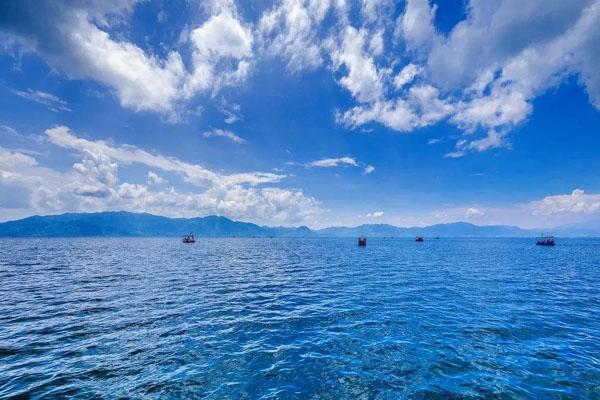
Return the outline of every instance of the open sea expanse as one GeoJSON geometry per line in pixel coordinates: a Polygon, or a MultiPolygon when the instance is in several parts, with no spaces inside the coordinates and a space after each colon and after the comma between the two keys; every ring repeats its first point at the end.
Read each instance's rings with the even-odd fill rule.
{"type": "Polygon", "coordinates": [[[78,238],[74,239],[0,239],[0,398],[174,398],[389,399],[405,398],[600,399],[600,239],[559,239],[553,248],[535,246],[533,239],[427,239],[422,244],[410,239],[370,239],[366,248],[357,247],[355,239],[202,239],[188,246],[176,238],[78,238]]]}

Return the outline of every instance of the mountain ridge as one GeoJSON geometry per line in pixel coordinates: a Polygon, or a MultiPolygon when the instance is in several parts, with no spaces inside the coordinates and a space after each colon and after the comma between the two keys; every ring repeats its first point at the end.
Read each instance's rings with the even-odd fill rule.
{"type": "MultiPolygon", "coordinates": [[[[145,213],[136,213],[121,211],[110,211],[91,213],[70,213],[42,216],[37,215],[17,220],[0,223],[0,237],[66,237],[113,236],[150,237],[159,236],[174,237],[192,233],[198,236],[219,237],[355,237],[363,235],[371,237],[409,237],[418,235],[429,236],[462,237],[526,237],[537,236],[540,231],[536,229],[527,229],[506,225],[477,225],[466,222],[443,223],[422,227],[400,227],[388,224],[365,224],[353,227],[339,226],[313,230],[305,226],[293,227],[279,227],[261,226],[253,223],[232,220],[226,217],[213,215],[204,217],[182,218],[173,218],[145,213]]],[[[574,235],[587,236],[600,236],[600,223],[572,224],[545,231],[564,236],[574,235]]]]}

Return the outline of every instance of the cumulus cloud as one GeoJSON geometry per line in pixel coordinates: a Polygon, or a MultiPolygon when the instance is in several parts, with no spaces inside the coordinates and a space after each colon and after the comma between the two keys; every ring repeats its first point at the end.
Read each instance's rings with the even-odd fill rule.
{"type": "Polygon", "coordinates": [[[600,194],[587,194],[581,189],[575,189],[569,194],[548,196],[539,201],[536,201],[530,204],[534,214],[549,216],[547,215],[576,214],[590,214],[600,212],[600,194]]]}
{"type": "Polygon", "coordinates": [[[212,88],[216,89],[224,86],[237,84],[245,79],[249,72],[253,44],[254,40],[252,32],[249,27],[244,26],[234,14],[231,9],[224,9],[218,14],[213,16],[203,24],[191,32],[190,39],[194,47],[193,56],[193,71],[184,84],[184,93],[189,96],[197,92],[212,88]],[[229,66],[233,62],[233,67],[229,66]]]}
{"type": "Polygon", "coordinates": [[[0,147],[0,188],[21,187],[28,193],[27,201],[22,205],[28,214],[79,211],[123,210],[153,213],[172,216],[193,216],[215,214],[261,223],[284,224],[311,223],[322,211],[318,201],[297,189],[288,189],[272,186],[286,177],[278,174],[257,172],[225,174],[213,171],[205,167],[158,154],[150,153],[136,147],[127,145],[117,145],[101,140],[92,141],[77,136],[66,127],[57,127],[46,130],[47,141],[57,146],[70,150],[78,159],[69,171],[61,171],[41,166],[35,158],[21,152],[0,147]],[[147,182],[123,182],[119,177],[119,170],[134,166],[153,169],[147,172],[147,182]],[[156,170],[174,174],[184,181],[176,187],[165,187],[166,182],[157,174],[156,170]]]}
{"type": "MultiPolygon", "coordinates": [[[[457,143],[455,151],[448,153],[448,157],[460,157],[470,152],[510,146],[509,133],[516,126],[525,122],[532,113],[534,99],[570,76],[576,76],[587,92],[593,105],[600,109],[600,80],[597,73],[592,72],[600,59],[600,31],[596,28],[600,22],[600,2],[593,0],[579,0],[549,4],[542,0],[533,0],[525,5],[512,0],[489,2],[471,0],[466,7],[467,18],[459,23],[445,36],[435,28],[436,6],[427,0],[409,0],[396,23],[394,36],[407,50],[398,57],[377,58],[365,51],[364,38],[374,35],[381,28],[370,29],[364,25],[359,29],[343,27],[349,40],[345,40],[337,51],[349,53],[362,68],[353,73],[351,62],[344,64],[349,72],[338,82],[353,94],[359,104],[337,114],[337,121],[352,129],[370,123],[377,123],[399,132],[409,132],[447,119],[466,133],[457,143]],[[396,70],[391,79],[387,75],[396,70]],[[404,66],[397,70],[400,61],[404,66]]],[[[334,68],[343,63],[339,55],[333,64],[334,68]]]]}
{"type": "Polygon", "coordinates": [[[303,0],[282,0],[271,9],[262,14],[258,24],[258,32],[261,38],[262,46],[267,54],[283,57],[289,70],[295,72],[307,69],[313,69],[321,65],[322,59],[319,33],[321,25],[332,6],[332,2],[328,0],[317,1],[303,0]]]}
{"type": "Polygon", "coordinates": [[[157,174],[151,171],[148,171],[147,176],[147,181],[148,185],[160,185],[166,183],[166,180],[157,174]]]}
{"type": "Polygon", "coordinates": [[[341,45],[333,50],[331,55],[333,66],[336,70],[345,65],[348,72],[346,76],[342,77],[338,83],[349,90],[356,99],[361,102],[375,101],[381,97],[383,90],[383,86],[380,75],[371,56],[365,52],[365,47],[367,43],[367,31],[363,29],[359,30],[349,26],[345,30],[341,41],[341,45]]]}
{"type": "Polygon", "coordinates": [[[424,52],[428,50],[437,35],[433,22],[435,18],[436,6],[430,6],[429,0],[408,0],[403,14],[398,18],[397,25],[397,35],[401,35],[405,42],[408,49],[415,51],[424,52]]]}
{"type": "MultiPolygon", "coordinates": [[[[82,1],[24,0],[0,3],[0,31],[8,49],[13,44],[39,55],[53,67],[71,77],[93,79],[110,87],[124,107],[140,111],[157,111],[172,120],[182,119],[187,101],[199,94],[214,95],[225,87],[242,84],[265,58],[280,58],[294,74],[324,66],[332,73],[337,83],[352,96],[354,103],[336,112],[336,121],[350,129],[368,124],[379,124],[398,132],[410,132],[445,120],[465,132],[451,155],[456,156],[510,145],[510,131],[530,118],[535,98],[572,76],[576,78],[594,106],[600,109],[600,75],[596,72],[600,57],[600,3],[596,0],[575,0],[563,2],[503,0],[494,1],[470,0],[465,4],[466,17],[445,34],[435,26],[437,7],[429,0],[407,0],[395,22],[388,21],[397,6],[390,0],[363,0],[355,7],[343,0],[277,0],[266,9],[257,9],[255,21],[245,22],[234,1],[215,1],[202,3],[207,16],[201,22],[182,29],[180,42],[153,52],[152,48],[134,43],[114,26],[127,24],[135,5],[134,0],[82,1]]],[[[20,95],[36,101],[54,102],[54,109],[65,111],[68,106],[35,91],[23,91],[20,95]]],[[[225,122],[233,123],[240,117],[236,111],[225,115],[225,122]]]]}
{"type": "Polygon", "coordinates": [[[232,132],[227,130],[218,129],[214,129],[210,131],[203,132],[202,136],[205,138],[220,137],[228,139],[237,144],[240,144],[245,143],[245,139],[242,138],[232,132]]]}
{"type": "Polygon", "coordinates": [[[414,86],[409,89],[405,98],[399,98],[395,100],[389,100],[377,101],[371,104],[357,106],[337,116],[337,121],[349,127],[355,127],[369,123],[376,122],[395,130],[402,132],[409,132],[417,128],[434,124],[448,115],[453,111],[454,106],[439,98],[439,90],[429,85],[414,86]]]}
{"type": "Polygon", "coordinates": [[[482,211],[478,208],[472,207],[468,207],[465,213],[465,217],[468,219],[480,217],[485,215],[485,212],[482,211]]]}

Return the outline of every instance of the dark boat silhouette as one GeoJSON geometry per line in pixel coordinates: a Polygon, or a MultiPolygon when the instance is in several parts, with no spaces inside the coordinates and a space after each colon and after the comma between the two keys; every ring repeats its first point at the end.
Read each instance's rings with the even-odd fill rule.
{"type": "Polygon", "coordinates": [[[367,242],[367,241],[366,237],[359,237],[358,240],[358,245],[361,246],[366,246],[367,242]]]}
{"type": "Polygon", "coordinates": [[[542,237],[536,241],[536,245],[541,246],[554,246],[555,244],[555,239],[553,236],[545,237],[542,234],[542,237]]]}
{"type": "Polygon", "coordinates": [[[424,240],[425,239],[421,236],[416,236],[415,241],[418,242],[423,242],[424,240]]]}
{"type": "Polygon", "coordinates": [[[195,238],[193,234],[188,234],[190,235],[185,236],[182,240],[183,243],[195,243],[195,238]]]}

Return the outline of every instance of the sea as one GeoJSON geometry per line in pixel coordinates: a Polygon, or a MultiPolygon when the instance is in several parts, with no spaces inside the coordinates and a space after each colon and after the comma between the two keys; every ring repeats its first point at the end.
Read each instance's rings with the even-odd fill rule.
{"type": "Polygon", "coordinates": [[[408,238],[369,238],[366,248],[357,246],[356,238],[199,238],[195,244],[183,244],[179,238],[28,238],[0,240],[0,398],[172,399],[600,399],[600,239],[558,239],[555,247],[536,246],[533,239],[490,239],[426,238],[422,244],[408,238]]]}

